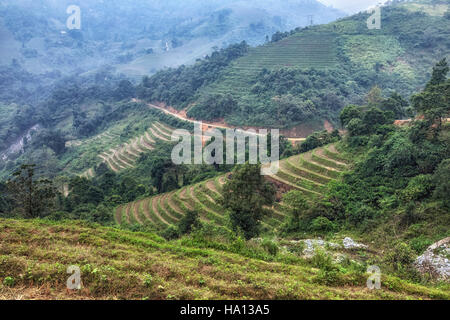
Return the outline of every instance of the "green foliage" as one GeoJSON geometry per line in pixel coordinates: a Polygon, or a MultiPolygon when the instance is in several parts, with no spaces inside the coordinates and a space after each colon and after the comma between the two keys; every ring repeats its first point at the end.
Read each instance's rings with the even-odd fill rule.
{"type": "Polygon", "coordinates": [[[342,138],[341,137],[338,130],[334,130],[330,133],[324,130],[320,132],[316,132],[309,136],[307,138],[300,146],[299,152],[304,153],[322,146],[329,144],[334,143],[340,140],[342,138]]]}
{"type": "Polygon", "coordinates": [[[235,231],[242,230],[247,239],[257,236],[259,232],[259,225],[264,213],[263,206],[269,206],[273,203],[275,194],[273,187],[266,182],[260,173],[261,165],[253,165],[246,163],[245,165],[235,168],[232,173],[231,177],[223,187],[223,204],[225,208],[229,210],[232,226],[235,231]]]}
{"type": "Polygon", "coordinates": [[[193,118],[205,120],[215,120],[223,118],[228,115],[233,113],[237,108],[237,101],[229,94],[225,95],[217,94],[206,96],[200,100],[192,107],[188,111],[187,116],[193,118]]]}
{"type": "Polygon", "coordinates": [[[199,227],[200,225],[199,215],[198,212],[189,210],[185,214],[179,222],[178,225],[179,234],[184,235],[191,233],[194,229],[199,227]]]}
{"type": "Polygon", "coordinates": [[[18,171],[14,172],[12,179],[8,180],[7,184],[8,192],[14,201],[15,208],[24,218],[32,218],[41,217],[49,213],[50,210],[53,206],[56,194],[55,188],[50,180],[46,179],[36,179],[34,171],[35,169],[35,165],[22,165],[18,171]]]}
{"type": "Polygon", "coordinates": [[[164,230],[161,234],[161,236],[167,240],[172,240],[176,239],[180,237],[179,229],[173,226],[170,226],[164,230]]]}
{"type": "Polygon", "coordinates": [[[433,244],[433,240],[432,242],[431,240],[426,238],[426,237],[422,235],[415,238],[411,239],[409,244],[412,250],[413,249],[417,255],[422,254],[429,246],[433,244]]]}
{"type": "Polygon", "coordinates": [[[114,94],[115,99],[120,100],[130,99],[130,98],[134,97],[136,92],[135,88],[131,82],[127,80],[122,80],[115,91],[114,94]]]}
{"type": "Polygon", "coordinates": [[[42,130],[32,138],[32,146],[36,148],[48,147],[54,151],[56,155],[60,155],[66,151],[66,139],[61,131],[47,130],[42,130]]]}
{"type": "Polygon", "coordinates": [[[287,232],[294,231],[298,231],[300,228],[300,221],[302,216],[305,215],[305,212],[308,208],[308,204],[305,198],[303,193],[297,190],[293,190],[283,195],[283,201],[286,205],[289,212],[289,219],[287,223],[286,230],[287,232]]]}
{"type": "Polygon", "coordinates": [[[412,201],[419,201],[429,197],[431,194],[434,187],[433,178],[431,175],[419,175],[409,180],[408,186],[405,189],[401,191],[401,199],[407,202],[412,201]]]}
{"type": "Polygon", "coordinates": [[[315,232],[319,232],[324,233],[335,231],[337,228],[336,224],[330,221],[330,220],[325,217],[318,217],[313,220],[312,221],[311,226],[311,230],[315,232]]]}
{"type": "MultiPolygon", "coordinates": [[[[440,128],[438,121],[416,120],[408,127],[396,128],[389,124],[396,109],[385,107],[387,102],[405,106],[403,98],[393,95],[386,100],[380,98],[379,91],[372,91],[368,106],[348,106],[341,112],[341,122],[349,130],[349,135],[344,142],[347,152],[357,156],[353,171],[344,175],[343,181],[329,184],[325,198],[310,209],[313,217],[326,217],[333,223],[351,228],[356,227],[365,232],[378,231],[377,226],[388,223],[398,211],[398,218],[392,223],[402,229],[419,222],[430,220],[431,211],[440,220],[442,216],[439,210],[432,209],[429,203],[435,200],[443,201],[445,207],[448,196],[447,183],[449,179],[446,166],[450,148],[447,130],[440,128]]],[[[431,92],[436,96],[447,97],[446,88],[440,85],[430,85],[419,95],[426,96],[431,92]]],[[[437,106],[431,100],[423,100],[425,109],[432,109],[437,106]]]]}
{"type": "Polygon", "coordinates": [[[450,208],[450,201],[449,197],[450,193],[450,159],[445,159],[440,163],[435,172],[433,177],[433,181],[436,187],[434,193],[434,197],[442,201],[447,208],[450,208]]]}
{"type": "Polygon", "coordinates": [[[450,70],[450,69],[446,60],[446,58],[444,58],[436,64],[433,68],[431,79],[427,85],[427,89],[429,89],[433,86],[439,85],[443,83],[447,80],[447,74],[450,70]]]}
{"type": "Polygon", "coordinates": [[[261,245],[270,255],[275,256],[276,256],[279,250],[279,248],[277,244],[275,242],[268,239],[264,239],[261,245]]]}
{"type": "Polygon", "coordinates": [[[405,243],[399,242],[386,254],[385,258],[385,262],[395,271],[401,273],[406,274],[412,270],[412,264],[414,261],[416,256],[413,250],[405,243]]]}
{"type": "Polygon", "coordinates": [[[13,287],[15,284],[15,279],[13,277],[7,276],[9,277],[5,277],[3,281],[3,285],[7,286],[8,287],[13,287]]]}
{"type": "Polygon", "coordinates": [[[413,106],[418,113],[424,116],[425,121],[428,123],[429,129],[429,133],[427,137],[435,138],[439,135],[442,125],[442,118],[447,117],[450,113],[450,80],[447,80],[446,76],[449,70],[448,64],[445,58],[438,62],[433,69],[431,80],[428,83],[424,91],[413,96],[412,99],[413,106]]]}
{"type": "Polygon", "coordinates": [[[234,60],[246,53],[248,49],[248,45],[243,42],[215,52],[211,56],[193,66],[188,67],[184,66],[177,69],[170,69],[166,71],[161,71],[152,77],[145,77],[142,83],[137,89],[137,94],[139,98],[149,101],[161,101],[166,103],[175,107],[185,107],[192,102],[195,95],[201,87],[216,80],[224,68],[234,60]]]}
{"type": "Polygon", "coordinates": [[[328,24],[293,30],[289,32],[278,32],[273,35],[271,42],[259,47],[247,49],[230,63],[214,70],[207,79],[196,71],[207,67],[212,57],[202,61],[192,68],[184,67],[163,71],[140,84],[140,95],[151,101],[161,101],[178,108],[190,107],[188,113],[197,118],[209,119],[224,118],[228,124],[243,125],[289,127],[326,119],[336,124],[339,112],[345,105],[361,103],[361,97],[375,87],[369,95],[369,106],[377,108],[386,113],[388,119],[399,119],[405,117],[408,104],[400,95],[409,95],[424,82],[431,61],[445,56],[448,51],[448,40],[441,35],[449,35],[449,28],[445,18],[412,11],[399,5],[384,7],[383,29],[375,33],[367,28],[366,22],[368,15],[362,13],[328,24]],[[230,112],[222,112],[224,103],[215,103],[214,98],[221,102],[227,95],[232,95],[233,103],[225,104],[230,112]],[[427,33],[423,32],[421,26],[427,26],[427,33]],[[390,96],[384,99],[382,93],[390,96]]]}
{"type": "Polygon", "coordinates": [[[352,119],[361,119],[361,117],[362,109],[355,105],[348,105],[341,111],[340,115],[340,119],[342,127],[347,127],[349,123],[352,119]]]}
{"type": "Polygon", "coordinates": [[[152,275],[148,274],[149,275],[146,275],[143,282],[144,286],[148,288],[153,287],[151,286],[155,283],[154,282],[152,275]]]}
{"type": "Polygon", "coordinates": [[[313,281],[320,284],[324,284],[332,286],[342,284],[340,272],[337,266],[335,265],[331,256],[325,252],[321,250],[316,250],[315,255],[311,258],[310,262],[314,267],[319,269],[318,274],[314,277],[313,281]]]}

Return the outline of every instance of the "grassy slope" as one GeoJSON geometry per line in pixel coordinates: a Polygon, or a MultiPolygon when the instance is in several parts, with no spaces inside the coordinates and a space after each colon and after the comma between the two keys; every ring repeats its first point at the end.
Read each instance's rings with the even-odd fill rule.
{"type": "Polygon", "coordinates": [[[153,234],[136,233],[79,222],[51,222],[43,220],[2,220],[0,222],[0,280],[10,276],[15,279],[14,287],[0,286],[0,298],[50,299],[54,298],[67,299],[73,298],[92,299],[102,298],[113,299],[215,299],[220,298],[243,299],[371,299],[450,298],[448,292],[416,285],[391,277],[382,276],[382,290],[369,291],[365,286],[365,276],[348,275],[343,286],[329,287],[315,283],[314,278],[318,271],[306,263],[287,254],[279,255],[271,261],[249,258],[229,252],[183,245],[179,242],[167,242],[153,234]],[[79,264],[84,288],[80,292],[71,293],[66,290],[66,267],[79,264]]]}

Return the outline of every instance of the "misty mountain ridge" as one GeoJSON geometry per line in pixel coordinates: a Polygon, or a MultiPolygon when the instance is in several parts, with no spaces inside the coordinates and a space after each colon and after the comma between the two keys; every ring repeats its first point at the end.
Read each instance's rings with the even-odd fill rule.
{"type": "Polygon", "coordinates": [[[219,1],[146,1],[90,1],[82,0],[75,2],[66,0],[60,1],[43,0],[37,1],[20,0],[22,1],[3,1],[0,5],[0,44],[2,48],[0,56],[0,65],[10,65],[14,58],[25,70],[35,74],[50,72],[56,69],[63,74],[92,70],[103,64],[120,66],[134,63],[139,58],[147,60],[145,64],[138,66],[146,68],[138,72],[132,68],[118,68],[126,74],[141,75],[152,73],[166,66],[171,67],[193,62],[211,52],[213,47],[221,48],[245,40],[251,45],[261,44],[276,31],[284,31],[314,23],[326,23],[343,16],[342,12],[329,8],[314,0],[292,1],[241,1],[237,0],[219,1]],[[73,3],[81,8],[81,30],[68,30],[65,23],[69,16],[65,10],[73,3]],[[171,54],[174,50],[185,54],[171,54]]]}

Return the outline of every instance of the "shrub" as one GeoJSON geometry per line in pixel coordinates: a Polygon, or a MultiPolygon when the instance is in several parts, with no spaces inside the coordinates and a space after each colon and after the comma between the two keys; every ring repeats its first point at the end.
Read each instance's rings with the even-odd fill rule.
{"type": "Polygon", "coordinates": [[[198,216],[199,216],[198,212],[190,210],[186,212],[186,213],[179,222],[178,225],[178,230],[180,235],[182,235],[189,234],[193,229],[194,228],[199,226],[200,222],[198,216]]]}
{"type": "Polygon", "coordinates": [[[370,219],[374,217],[376,213],[374,209],[366,205],[362,205],[357,208],[351,212],[349,214],[349,220],[352,224],[357,225],[358,225],[364,222],[369,219],[370,219]]]}
{"type": "Polygon", "coordinates": [[[413,238],[410,242],[410,247],[418,254],[420,254],[426,250],[426,249],[434,242],[422,235],[418,236],[420,237],[413,238]]]}
{"type": "Polygon", "coordinates": [[[316,217],[312,222],[311,227],[312,231],[319,232],[330,232],[334,231],[337,227],[335,223],[331,222],[330,220],[325,217],[316,217]]]}
{"type": "Polygon", "coordinates": [[[431,195],[432,190],[434,186],[433,181],[433,176],[429,175],[420,175],[413,178],[409,181],[408,185],[405,189],[401,191],[401,199],[405,201],[418,201],[423,199],[431,195]]]}
{"type": "Polygon", "coordinates": [[[313,280],[314,282],[327,285],[339,285],[342,283],[342,279],[341,274],[337,266],[334,264],[331,256],[318,249],[316,253],[311,260],[313,266],[320,269],[317,275],[313,280]]]}
{"type": "Polygon", "coordinates": [[[320,270],[316,277],[314,278],[314,282],[330,286],[335,285],[340,285],[342,282],[341,274],[337,268],[336,269],[328,270],[320,270]]]}
{"type": "Polygon", "coordinates": [[[179,238],[180,236],[179,230],[175,227],[174,226],[170,226],[164,230],[161,234],[161,236],[165,238],[167,240],[173,240],[179,238]]]}
{"type": "Polygon", "coordinates": [[[413,250],[405,243],[399,242],[393,249],[388,252],[385,258],[386,263],[392,267],[396,271],[401,271],[399,272],[405,271],[411,268],[411,266],[415,259],[415,254],[413,250]]]}
{"type": "Polygon", "coordinates": [[[279,250],[278,245],[274,242],[270,240],[266,239],[265,238],[261,245],[270,255],[276,256],[279,250]]]}
{"type": "Polygon", "coordinates": [[[324,252],[324,251],[317,249],[315,255],[311,258],[311,263],[313,266],[322,270],[331,270],[335,268],[335,266],[333,263],[332,257],[324,252]]]}

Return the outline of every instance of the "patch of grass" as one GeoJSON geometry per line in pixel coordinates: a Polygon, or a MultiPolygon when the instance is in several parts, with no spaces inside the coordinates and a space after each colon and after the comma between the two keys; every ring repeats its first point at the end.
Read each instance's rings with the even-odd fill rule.
{"type": "MultiPolygon", "coordinates": [[[[0,219],[0,277],[14,279],[14,292],[26,299],[40,298],[83,299],[296,299],[385,299],[450,298],[448,292],[440,288],[431,288],[407,282],[394,277],[386,278],[386,286],[380,291],[368,291],[362,281],[348,281],[355,277],[340,271],[339,277],[343,279],[345,286],[338,284],[328,285],[313,280],[318,270],[290,254],[278,252],[277,257],[263,259],[219,249],[219,241],[215,247],[205,238],[204,244],[210,246],[200,248],[199,240],[207,234],[198,235],[197,242],[183,240],[167,241],[152,233],[126,231],[77,221],[11,220],[0,219]],[[80,266],[83,287],[80,291],[70,292],[66,291],[67,269],[71,264],[80,266]]],[[[236,252],[250,252],[264,249],[253,248],[242,241],[234,245],[236,252]]],[[[0,295],[8,298],[11,294],[5,283],[11,280],[3,280],[0,295]]]]}

